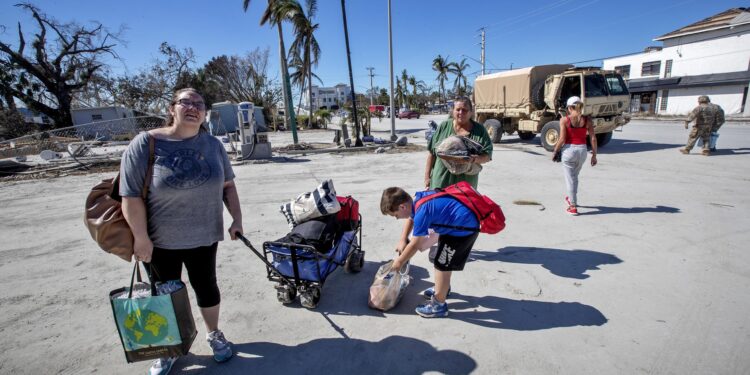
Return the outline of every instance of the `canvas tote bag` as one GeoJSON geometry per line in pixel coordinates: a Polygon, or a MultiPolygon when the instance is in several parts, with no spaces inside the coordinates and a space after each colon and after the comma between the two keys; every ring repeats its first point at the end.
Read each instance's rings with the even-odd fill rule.
{"type": "Polygon", "coordinates": [[[340,203],[337,199],[333,181],[331,179],[323,181],[315,190],[300,195],[290,202],[280,206],[280,211],[286,218],[291,229],[300,223],[318,217],[336,213],[341,209],[340,203]]]}
{"type": "Polygon", "coordinates": [[[139,264],[136,260],[130,286],[117,289],[110,292],[109,297],[115,322],[128,363],[166,357],[178,356],[187,354],[197,334],[187,291],[185,284],[178,280],[168,282],[171,291],[166,294],[158,294],[156,284],[141,282],[139,264]]]}

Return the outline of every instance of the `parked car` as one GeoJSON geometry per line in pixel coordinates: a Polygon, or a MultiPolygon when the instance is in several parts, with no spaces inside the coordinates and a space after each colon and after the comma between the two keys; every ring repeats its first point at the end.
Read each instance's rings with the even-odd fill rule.
{"type": "Polygon", "coordinates": [[[406,111],[399,112],[397,116],[400,120],[405,118],[409,119],[414,118],[419,119],[420,115],[419,112],[412,110],[404,110],[406,111]]]}

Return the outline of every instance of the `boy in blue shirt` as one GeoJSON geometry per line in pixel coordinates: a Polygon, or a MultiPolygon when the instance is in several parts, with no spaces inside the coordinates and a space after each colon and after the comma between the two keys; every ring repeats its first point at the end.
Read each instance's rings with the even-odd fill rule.
{"type": "Polygon", "coordinates": [[[435,286],[424,291],[423,295],[431,301],[416,308],[416,313],[423,317],[444,317],[448,315],[447,297],[450,291],[450,279],[453,271],[462,271],[479,232],[479,223],[474,213],[462,203],[448,195],[426,201],[415,210],[415,202],[437,192],[432,190],[415,193],[415,199],[399,187],[391,187],[384,190],[381,199],[381,212],[385,215],[407,220],[396,248],[399,255],[393,260],[393,269],[398,270],[416,254],[417,250],[425,250],[438,243],[435,252],[431,251],[429,257],[435,268],[435,286]],[[468,228],[477,228],[477,231],[465,230],[468,228]],[[432,235],[429,230],[435,231],[432,235]],[[413,237],[409,239],[410,232],[413,237]]]}

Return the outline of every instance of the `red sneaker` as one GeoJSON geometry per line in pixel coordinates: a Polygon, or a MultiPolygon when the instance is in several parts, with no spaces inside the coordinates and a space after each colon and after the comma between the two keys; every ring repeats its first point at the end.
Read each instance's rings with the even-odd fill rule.
{"type": "Polygon", "coordinates": [[[574,216],[579,214],[578,213],[577,208],[573,206],[569,206],[566,211],[567,211],[567,213],[574,216]]]}

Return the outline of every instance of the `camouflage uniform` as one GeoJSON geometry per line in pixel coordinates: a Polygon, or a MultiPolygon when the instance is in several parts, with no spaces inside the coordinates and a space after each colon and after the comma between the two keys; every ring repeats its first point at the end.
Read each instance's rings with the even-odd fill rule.
{"type": "Polygon", "coordinates": [[[716,114],[715,121],[712,127],[710,137],[710,151],[712,152],[716,151],[716,143],[719,136],[718,132],[719,128],[723,125],[725,121],[723,109],[718,105],[712,103],[709,105],[715,108],[716,114]]]}
{"type": "Polygon", "coordinates": [[[703,153],[708,155],[709,151],[710,135],[716,121],[717,113],[717,106],[710,104],[707,97],[699,97],[699,105],[693,109],[685,123],[686,129],[691,121],[695,121],[695,124],[691,131],[686,145],[682,153],[688,153],[693,147],[698,139],[701,138],[703,142],[703,153]]]}

